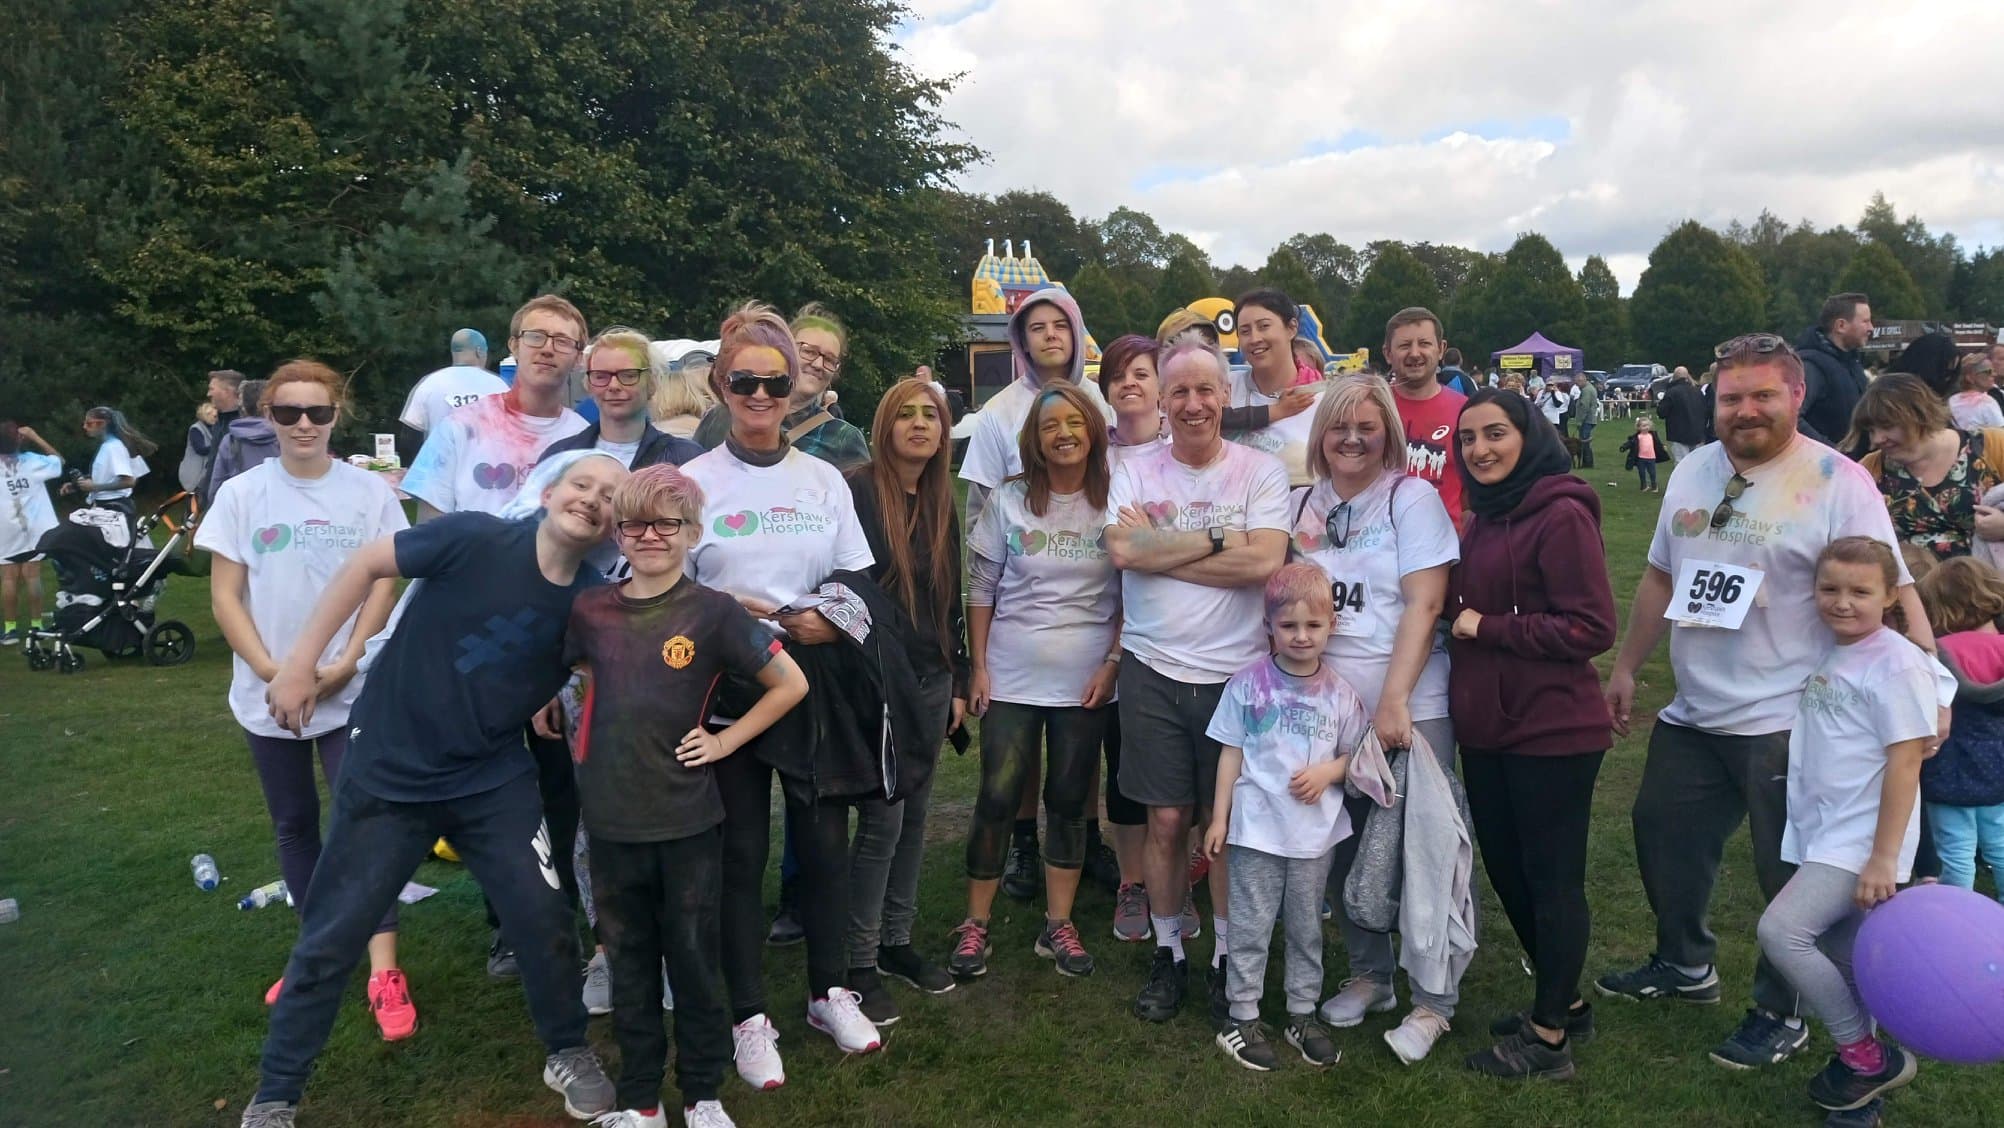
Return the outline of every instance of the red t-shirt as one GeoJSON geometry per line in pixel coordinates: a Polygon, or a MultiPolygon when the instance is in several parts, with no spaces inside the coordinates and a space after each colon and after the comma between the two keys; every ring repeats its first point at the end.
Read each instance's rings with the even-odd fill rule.
{"type": "Polygon", "coordinates": [[[1408,475],[1433,483],[1458,529],[1466,524],[1463,500],[1464,487],[1458,468],[1458,445],[1455,440],[1457,421],[1467,397],[1443,387],[1432,398],[1417,400],[1395,393],[1394,398],[1404,428],[1407,444],[1408,475]]]}

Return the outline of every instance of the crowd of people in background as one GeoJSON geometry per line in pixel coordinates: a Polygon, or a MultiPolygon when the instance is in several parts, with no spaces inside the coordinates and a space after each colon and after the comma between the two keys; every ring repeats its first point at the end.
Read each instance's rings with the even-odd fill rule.
{"type": "MultiPolygon", "coordinates": [[[[1702,384],[1681,366],[1647,396],[1620,447],[1642,490],[1665,494],[1624,632],[1610,588],[1591,451],[1609,400],[1589,380],[1466,374],[1438,316],[1414,307],[1389,319],[1379,373],[1326,378],[1297,351],[1299,308],[1278,290],[1249,292],[1234,307],[1243,367],[1227,362],[1212,324],[1186,312],[1110,345],[1089,381],[1082,311],[1056,287],[1027,297],[1007,325],[1014,380],[980,407],[954,495],[950,399],[924,372],[891,384],[865,429],[829,410],[852,343],[832,310],[736,309],[709,348],[669,349],[625,326],[598,331],[563,297],[533,298],[510,321],[511,381],[488,371],[485,336],[467,329],[404,406],[413,525],[386,479],[331,455],[344,381],[324,364],[294,359],[261,381],[212,372],[177,477],[209,503],[195,543],[212,554],[211,606],[234,656],[228,700],[262,786],[300,933],[277,981],[249,1127],[291,1124],[353,968],[367,955],[369,1008],[386,1041],[418,1031],[416,994],[397,961],[397,890],[443,840],[489,898],[488,974],[522,981],[552,1087],[570,1115],[619,1128],[660,1128],[669,1007],[684,1122],[727,1126],[719,1092],[731,1068],[754,1090],[787,1082],[762,961],[769,942],[805,941],[804,1022],[844,1053],[874,1052],[903,1015],[887,980],[934,994],[978,985],[997,945],[1024,944],[1070,979],[1095,975],[1091,935],[1154,949],[1130,1010],[1160,1024],[1182,1013],[1201,958],[1204,1017],[1218,1051],[1251,1070],[1340,1061],[1335,1033],[1408,1003],[1382,1040],[1401,1063],[1421,1062],[1454,1027],[1479,937],[1472,866],[1477,855],[1534,975],[1522,1006],[1491,1017],[1467,1068],[1502,1079],[1572,1078],[1597,1022],[1588,995],[1587,827],[1603,756],[1633,725],[1639,671],[1668,635],[1676,696],[1653,720],[1632,829],[1657,941],[1647,961],[1591,980],[1601,997],[1713,1003],[1724,997],[1707,917],[1727,836],[1748,824],[1764,911],[1750,1008],[1710,1056],[1731,1069],[1771,1068],[1804,1049],[1815,1016],[1838,1046],[1809,1095],[1833,1114],[1864,1117],[1916,1072],[1911,1055],[1877,1038],[1845,967],[1862,914],[1914,877],[1970,885],[1977,860],[2004,864],[2004,634],[1994,543],[2004,539],[2004,348],[1965,355],[1923,338],[1895,373],[1869,379],[1858,357],[1872,324],[1864,295],[1838,295],[1796,343],[1758,332],[1722,343],[1702,384]],[[917,927],[924,840],[939,752],[977,717],[979,784],[964,844],[966,902],[938,960],[917,927]],[[1077,893],[1096,865],[1117,892],[1110,922],[1082,924],[1077,893]],[[764,907],[775,784],[784,821],[780,920],[764,907]],[[587,1044],[588,1017],[609,1012],[623,1065],[615,1083],[587,1044]],[[1323,920],[1335,918],[1348,972],[1325,991],[1323,920]],[[1284,934],[1283,1000],[1262,999],[1274,929],[1284,934]],[[1043,901],[1031,926],[997,920],[997,895],[1043,901]],[[564,402],[580,370],[590,418],[564,402]],[[333,800],[323,829],[314,758],[333,800]],[[1592,662],[1620,643],[1604,687],[1592,662]]],[[[57,520],[45,484],[64,479],[61,456],[32,428],[0,425],[10,519],[0,523],[0,611],[32,623],[44,602],[32,545],[57,520]]],[[[85,414],[93,465],[60,488],[124,516],[158,446],[108,405],[85,414]]]]}

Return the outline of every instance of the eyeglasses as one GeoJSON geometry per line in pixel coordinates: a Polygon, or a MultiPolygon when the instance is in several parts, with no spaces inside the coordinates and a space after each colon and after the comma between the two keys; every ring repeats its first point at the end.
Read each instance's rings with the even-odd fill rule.
{"type": "Polygon", "coordinates": [[[520,331],[515,338],[518,342],[531,348],[540,348],[547,344],[552,345],[558,353],[576,353],[583,346],[579,340],[560,334],[553,334],[542,330],[531,329],[520,331]]]}
{"type": "Polygon", "coordinates": [[[1328,539],[1338,549],[1345,548],[1352,529],[1354,511],[1348,501],[1339,504],[1332,509],[1325,520],[1325,532],[1328,539]],[[1341,520],[1341,531],[1339,532],[1339,516],[1341,520]]]}
{"type": "Polygon", "coordinates": [[[304,406],[271,404],[267,409],[274,423],[283,426],[293,426],[298,424],[303,416],[316,426],[325,426],[331,424],[336,418],[337,408],[330,405],[304,406]]]}
{"type": "Polygon", "coordinates": [[[836,354],[824,351],[816,346],[797,343],[798,355],[803,363],[815,365],[832,375],[839,372],[844,359],[836,354]]]}
{"type": "Polygon", "coordinates": [[[596,370],[587,372],[586,381],[589,386],[599,389],[609,388],[615,379],[621,386],[630,387],[637,385],[648,373],[647,369],[633,368],[616,370],[596,370]]]}
{"type": "Polygon", "coordinates": [[[1785,338],[1771,333],[1752,333],[1741,335],[1716,345],[1714,351],[1715,358],[1722,360],[1735,356],[1780,354],[1795,355],[1785,338]]]}
{"type": "Polygon", "coordinates": [[[661,518],[652,520],[623,520],[616,523],[617,532],[630,539],[640,540],[650,528],[661,539],[669,539],[676,535],[689,521],[682,518],[661,518]]]}
{"type": "Polygon", "coordinates": [[[1726,484],[1724,498],[1713,510],[1710,520],[1710,528],[1719,529],[1725,526],[1737,512],[1733,503],[1739,499],[1752,483],[1742,475],[1735,473],[1726,484]]]}
{"type": "Polygon", "coordinates": [[[734,370],[727,375],[727,387],[731,394],[742,397],[754,396],[762,386],[768,396],[774,399],[783,399],[790,395],[794,381],[792,376],[785,374],[762,376],[746,370],[734,370]]]}

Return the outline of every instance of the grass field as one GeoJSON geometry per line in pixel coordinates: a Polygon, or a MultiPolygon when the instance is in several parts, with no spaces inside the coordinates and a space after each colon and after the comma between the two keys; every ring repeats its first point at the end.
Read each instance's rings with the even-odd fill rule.
{"type": "MultiPolygon", "coordinates": [[[[20,899],[22,920],[0,927],[0,1125],[234,1125],[253,1089],[265,1017],[260,995],[282,967],[295,926],[284,911],[236,912],[235,897],[277,876],[271,832],[247,752],[224,702],[229,656],[209,615],[203,580],[175,579],[161,610],[196,625],[201,650],[192,665],[163,671],[97,657],[79,675],[30,674],[16,651],[0,651],[0,896],[20,899]],[[216,894],[192,886],[188,858],[212,852],[228,880],[216,894]]],[[[1454,1031],[1420,1067],[1401,1067],[1379,1037],[1396,1013],[1338,1034],[1344,1062],[1322,1073],[1296,1063],[1260,1076],[1228,1062],[1211,1043],[1199,1003],[1165,1027],[1135,1021],[1127,1010],[1146,973],[1149,950],[1110,939],[1110,897],[1086,891],[1076,913],[1100,967],[1091,979],[1064,980],[1030,952],[1041,911],[1000,901],[990,975],[938,999],[900,993],[905,1015],[880,1054],[844,1061],[791,1002],[776,1013],[790,1079],[783,1091],[754,1095],[732,1078],[723,1092],[728,1110],[744,1125],[1275,1124],[1315,1120],[1410,1125],[1813,1125],[1821,1122],[1802,1087],[1830,1049],[1822,1030],[1798,1060],[1757,1075],[1725,1072],[1703,1056],[1737,1021],[1750,978],[1759,905],[1743,833],[1729,850],[1713,914],[1727,1001],[1717,1008],[1601,1002],[1599,1040],[1580,1053],[1580,1079],[1568,1085],[1497,1084],[1466,1073],[1460,1058],[1486,1044],[1487,1021],[1530,1002],[1518,947],[1484,883],[1482,939],[1454,1031]]],[[[441,893],[405,911],[402,954],[424,1022],[409,1042],[381,1043],[355,982],[301,1111],[307,1126],[525,1126],[570,1123],[538,1077],[541,1058],[517,987],[487,980],[479,891],[461,868],[429,862],[415,876],[441,893]]],[[[1628,814],[1643,762],[1641,736],[1621,742],[1607,760],[1595,806],[1590,893],[1595,917],[1588,975],[1647,957],[1654,933],[1634,865],[1628,814]]],[[[943,958],[947,930],[963,916],[961,842],[976,777],[974,760],[946,755],[936,792],[921,910],[922,941],[943,958]]],[[[1598,433],[1599,469],[1585,473],[1604,498],[1610,573],[1624,606],[1642,568],[1657,496],[1640,494],[1614,451],[1628,427],[1614,420],[1598,433]]],[[[1976,1125],[2004,1121],[2004,1073],[1929,1064],[1889,1106],[1891,1124],[1976,1125]]],[[[772,998],[801,999],[803,952],[768,951],[772,998]]],[[[1662,658],[1647,668],[1642,703],[1653,711],[1671,690],[1662,658]]],[[[617,1060],[607,1020],[594,1020],[591,1036],[612,1069],[617,1060]]],[[[1326,983],[1340,980],[1344,958],[1331,930],[1326,983]]]]}

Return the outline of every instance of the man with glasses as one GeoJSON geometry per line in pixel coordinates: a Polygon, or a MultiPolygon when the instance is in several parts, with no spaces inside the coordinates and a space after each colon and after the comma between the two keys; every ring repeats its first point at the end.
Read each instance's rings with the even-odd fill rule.
{"type": "Polygon", "coordinates": [[[667,434],[651,424],[650,405],[657,383],[645,335],[622,326],[601,331],[589,351],[584,374],[585,387],[598,409],[598,420],[574,435],[551,443],[541,456],[546,459],[563,451],[595,449],[614,454],[632,470],[659,464],[679,466],[705,453],[699,444],[667,434]]]}
{"type": "MultiPolygon", "coordinates": [[[[1797,431],[1806,388],[1802,361],[1779,336],[1750,333],[1719,346],[1714,425],[1720,440],[1692,452],[1671,474],[1627,631],[1606,687],[1617,733],[1628,734],[1638,671],[1668,631],[1676,696],[1657,716],[1632,817],[1641,878],[1657,923],[1656,950],[1643,966],[1602,976],[1595,985],[1603,995],[1715,1005],[1722,996],[1706,914],[1725,842],[1744,818],[1749,823],[1757,882],[1765,899],[1780,891],[1794,868],[1779,859],[1786,812],[1789,733],[1803,686],[1834,642],[1815,610],[1814,562],[1834,539],[1858,534],[1897,545],[1891,519],[1872,479],[1860,466],[1797,431]]],[[[1710,1053],[1713,1061],[1733,1069],[1752,1069],[1784,1061],[1808,1043],[1796,992],[1763,957],[1755,973],[1754,1004],[1735,1032],[1710,1053]]],[[[1914,643],[1934,650],[1926,619],[1903,563],[1899,597],[1914,643]]]]}
{"type": "Polygon", "coordinates": [[[400,487],[418,502],[419,523],[446,513],[469,511],[497,513],[512,500],[548,445],[586,429],[586,420],[562,405],[566,378],[576,364],[588,330],[583,316],[571,302],[554,295],[541,295],[524,304],[512,317],[509,342],[517,361],[516,379],[509,389],[455,409],[429,433],[400,487]]]}

